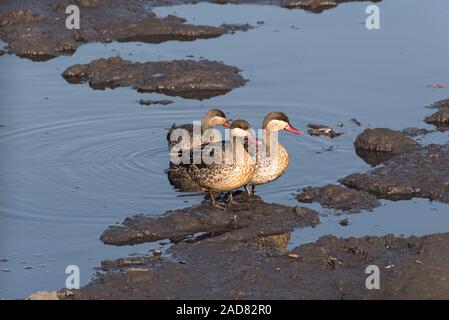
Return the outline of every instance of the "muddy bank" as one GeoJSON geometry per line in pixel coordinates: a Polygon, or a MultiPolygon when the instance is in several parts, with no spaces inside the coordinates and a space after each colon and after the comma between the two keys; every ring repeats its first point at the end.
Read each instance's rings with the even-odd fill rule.
{"type": "Polygon", "coordinates": [[[92,42],[110,42],[115,40],[123,42],[136,41],[155,43],[172,40],[188,41],[218,37],[226,33],[246,29],[243,27],[236,27],[232,25],[219,27],[186,24],[184,19],[174,16],[159,18],[146,6],[144,1],[134,0],[125,1],[111,0],[100,0],[94,1],[80,0],[76,1],[62,0],[53,1],[48,0],[38,1],[27,0],[19,1],[8,0],[0,2],[0,38],[8,43],[10,51],[18,55],[37,61],[44,61],[62,54],[72,54],[80,44],[92,42]],[[66,7],[76,3],[80,9],[80,30],[68,30],[64,24],[68,16],[65,12],[66,7]]]}
{"type": "Polygon", "coordinates": [[[447,276],[449,272],[449,233],[419,237],[399,238],[389,235],[382,237],[368,237],[343,239],[325,235],[316,242],[299,246],[288,252],[279,251],[275,249],[257,249],[248,244],[232,241],[219,241],[212,237],[196,243],[181,243],[172,247],[171,251],[172,257],[136,258],[136,266],[130,261],[109,261],[105,264],[108,271],[100,275],[87,286],[73,292],[61,291],[58,296],[68,299],[395,299],[445,299],[449,298],[449,289],[447,285],[447,276]],[[380,270],[380,290],[366,290],[365,282],[368,276],[365,272],[367,265],[377,265],[380,270]]]}
{"type": "Polygon", "coordinates": [[[444,202],[449,202],[449,144],[443,145],[429,145],[416,147],[409,151],[396,156],[385,162],[383,166],[371,170],[366,173],[355,173],[341,180],[344,185],[355,189],[367,191],[379,197],[387,199],[396,200],[410,199],[414,197],[427,198],[433,200],[438,200],[444,202]]]}
{"type": "Polygon", "coordinates": [[[235,88],[243,85],[247,82],[239,73],[239,69],[219,62],[204,60],[197,61],[191,60],[184,60],[149,62],[141,63],[124,60],[119,57],[110,57],[112,58],[94,60],[88,64],[77,64],[65,70],[63,76],[68,82],[74,84],[88,82],[93,89],[100,89],[130,86],[141,92],[153,92],[193,99],[205,99],[226,93],[235,88]]]}
{"type": "Polygon", "coordinates": [[[262,201],[259,197],[253,196],[248,202],[246,194],[241,193],[234,198],[238,203],[226,208],[226,210],[222,210],[205,203],[186,208],[173,211],[168,211],[160,217],[148,216],[142,214],[125,219],[121,224],[111,226],[99,237],[105,244],[120,245],[125,245],[169,239],[173,242],[177,242],[197,237],[201,238],[214,237],[223,241],[251,241],[257,238],[283,234],[290,231],[294,228],[304,226],[312,226],[319,223],[318,213],[313,210],[305,208],[286,206],[262,201]]]}
{"type": "Polygon", "coordinates": [[[300,193],[296,195],[296,199],[300,202],[309,203],[314,202],[318,202],[323,206],[335,209],[339,211],[355,213],[362,210],[373,209],[381,205],[380,204],[379,200],[374,196],[364,191],[360,191],[336,185],[324,185],[326,186],[316,188],[308,187],[304,188],[300,193]]]}

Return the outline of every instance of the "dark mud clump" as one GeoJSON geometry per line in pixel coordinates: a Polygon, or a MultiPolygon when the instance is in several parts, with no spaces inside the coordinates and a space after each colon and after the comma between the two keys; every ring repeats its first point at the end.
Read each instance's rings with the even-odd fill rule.
{"type": "Polygon", "coordinates": [[[418,143],[409,137],[405,133],[386,128],[377,128],[373,129],[366,129],[357,137],[355,142],[356,154],[369,164],[373,165],[377,165],[390,159],[396,155],[410,150],[418,145],[418,143]]]}
{"type": "Polygon", "coordinates": [[[221,27],[225,29],[227,32],[228,33],[233,34],[239,31],[245,32],[254,28],[255,27],[247,23],[244,24],[222,24],[221,27]]]}
{"type": "Polygon", "coordinates": [[[425,120],[426,123],[434,125],[439,129],[442,130],[448,130],[449,128],[449,99],[445,100],[443,100],[435,103],[431,106],[434,108],[438,108],[438,111],[437,111],[431,115],[426,117],[425,120]]]}
{"type": "Polygon", "coordinates": [[[427,198],[433,200],[438,200],[444,202],[449,202],[449,145],[429,145],[415,148],[405,153],[398,155],[384,163],[382,167],[376,168],[371,170],[366,173],[355,173],[341,180],[343,184],[349,187],[369,192],[382,198],[394,200],[410,199],[414,197],[427,198]]]}
{"type": "Polygon", "coordinates": [[[204,60],[197,61],[191,60],[184,60],[149,62],[141,63],[123,60],[119,57],[110,57],[112,58],[94,60],[88,64],[77,64],[65,70],[62,76],[70,83],[77,83],[88,82],[93,89],[100,89],[130,86],[141,92],[153,92],[193,99],[205,99],[226,93],[236,87],[243,86],[247,82],[239,73],[239,69],[219,62],[204,60]]]}
{"type": "Polygon", "coordinates": [[[174,101],[170,100],[157,100],[145,99],[141,99],[140,101],[139,99],[139,104],[144,106],[157,105],[168,105],[174,103],[174,101]]]}
{"type": "Polygon", "coordinates": [[[233,205],[225,210],[221,210],[206,203],[182,209],[167,212],[159,217],[140,215],[125,219],[122,224],[109,227],[99,238],[106,244],[119,245],[125,245],[169,239],[174,242],[182,241],[200,233],[210,236],[221,235],[216,238],[229,241],[249,241],[259,237],[263,237],[286,233],[297,227],[304,226],[312,226],[319,223],[318,214],[313,210],[296,207],[290,207],[277,204],[266,203],[256,196],[247,201],[246,195],[240,194],[235,199],[241,203],[233,205]]]}
{"type": "MultiPolygon", "coordinates": [[[[290,9],[294,9],[298,8],[302,9],[316,13],[320,13],[327,9],[334,8],[340,4],[346,2],[361,1],[359,0],[281,0],[281,6],[290,9]]],[[[371,2],[379,2],[382,0],[374,0],[371,2]]]]}
{"type": "Polygon", "coordinates": [[[271,249],[254,248],[250,244],[209,238],[193,243],[183,242],[173,246],[171,250],[172,257],[167,258],[162,257],[138,258],[135,266],[129,261],[108,262],[106,272],[97,276],[90,284],[76,291],[61,290],[57,296],[67,299],[396,299],[447,299],[449,292],[447,277],[449,273],[449,233],[419,237],[399,238],[393,236],[352,238],[343,239],[332,236],[324,236],[315,242],[302,245],[288,252],[271,249]],[[380,290],[367,290],[365,285],[368,275],[365,271],[368,265],[377,265],[380,271],[380,290]],[[113,270],[115,264],[118,268],[113,270]]]}
{"type": "Polygon", "coordinates": [[[298,201],[307,203],[314,202],[318,202],[324,206],[332,208],[341,211],[350,212],[354,213],[366,209],[372,209],[380,206],[379,200],[368,192],[351,189],[342,186],[334,185],[327,185],[322,187],[316,188],[309,187],[302,189],[304,190],[295,197],[298,201]]]}
{"type": "Polygon", "coordinates": [[[184,19],[173,16],[162,18],[157,17],[151,10],[146,9],[144,1],[135,0],[124,1],[108,0],[89,1],[85,0],[76,1],[62,0],[52,1],[48,0],[38,1],[27,0],[21,1],[6,0],[0,3],[0,38],[9,44],[10,51],[18,55],[38,61],[48,60],[62,54],[72,54],[80,44],[91,42],[110,42],[115,40],[124,42],[137,41],[152,43],[157,43],[170,40],[181,40],[185,41],[218,37],[228,32],[227,28],[186,24],[184,19]],[[65,12],[66,7],[73,4],[79,5],[80,11],[80,30],[68,30],[64,24],[68,16],[65,12]]]}
{"type": "Polygon", "coordinates": [[[328,126],[319,124],[308,124],[308,131],[309,135],[314,136],[326,136],[332,139],[339,136],[343,134],[344,133],[338,132],[328,126]]]}

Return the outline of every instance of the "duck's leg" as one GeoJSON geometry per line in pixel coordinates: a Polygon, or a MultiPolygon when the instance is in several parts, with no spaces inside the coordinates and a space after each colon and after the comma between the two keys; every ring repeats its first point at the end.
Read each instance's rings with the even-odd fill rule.
{"type": "Polygon", "coordinates": [[[233,198],[232,191],[231,191],[227,193],[229,194],[228,195],[226,201],[226,202],[228,205],[232,203],[233,202],[233,198]]]}
{"type": "Polygon", "coordinates": [[[215,202],[215,196],[213,192],[211,191],[213,190],[209,190],[210,202],[211,206],[215,207],[222,210],[224,210],[226,209],[221,206],[217,205],[215,202]]]}
{"type": "Polygon", "coordinates": [[[228,195],[225,202],[228,206],[233,205],[231,204],[238,205],[242,205],[242,203],[237,202],[233,200],[233,195],[231,190],[229,193],[228,191],[228,195]]]}
{"type": "Polygon", "coordinates": [[[245,184],[244,189],[246,193],[248,198],[251,197],[251,194],[248,188],[248,185],[246,185],[245,184]]]}
{"type": "Polygon", "coordinates": [[[256,186],[254,185],[252,185],[251,194],[253,195],[257,192],[255,190],[256,186]]]}

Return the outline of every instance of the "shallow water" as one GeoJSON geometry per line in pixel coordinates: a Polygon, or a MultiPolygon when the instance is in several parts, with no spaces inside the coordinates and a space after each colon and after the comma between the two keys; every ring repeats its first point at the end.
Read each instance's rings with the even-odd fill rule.
{"type": "MultiPolygon", "coordinates": [[[[279,135],[292,157],[288,174],[273,183],[258,188],[259,194],[268,201],[297,205],[292,193],[305,186],[331,183],[348,174],[370,168],[356,156],[352,144],[357,134],[367,127],[387,127],[398,129],[414,126],[430,128],[421,120],[433,111],[423,107],[435,101],[449,97],[449,89],[433,89],[426,86],[433,82],[449,83],[449,45],[447,41],[449,26],[449,3],[444,0],[388,0],[380,3],[382,31],[368,31],[364,25],[366,3],[345,4],[318,15],[298,10],[288,10],[272,6],[202,4],[160,8],[155,11],[162,16],[174,13],[196,24],[251,23],[255,29],[213,39],[182,42],[172,41],[160,44],[120,43],[83,45],[73,56],[60,57],[41,64],[9,55],[0,56],[0,126],[0,146],[2,153],[0,160],[0,256],[10,260],[0,263],[0,274],[0,298],[22,297],[38,290],[54,290],[64,287],[66,266],[73,263],[80,267],[82,284],[88,283],[101,260],[121,257],[133,252],[146,253],[160,244],[145,244],[133,247],[112,247],[103,245],[97,238],[108,225],[122,220],[127,216],[143,212],[156,215],[166,210],[187,206],[202,201],[197,195],[175,193],[163,172],[168,164],[165,136],[167,128],[174,122],[180,123],[199,118],[210,107],[221,107],[232,118],[245,118],[257,128],[268,111],[286,112],[295,126],[305,131],[307,123],[323,123],[334,127],[343,121],[345,134],[333,140],[323,137],[279,135]],[[157,94],[140,94],[128,88],[94,91],[86,85],[69,85],[60,75],[70,65],[115,55],[137,61],[182,59],[189,55],[220,61],[239,67],[250,83],[225,95],[202,101],[173,98],[175,105],[143,107],[136,102],[142,98],[168,98],[157,94]],[[350,122],[351,117],[362,121],[361,128],[350,122]]],[[[421,235],[449,230],[449,206],[421,199],[399,202],[383,201],[383,206],[371,212],[339,216],[314,204],[309,206],[320,210],[322,225],[293,232],[290,247],[313,240],[324,234],[343,236],[381,235],[387,233],[421,235]],[[342,228],[337,222],[348,217],[350,225],[342,228]]],[[[436,133],[421,139],[425,143],[443,143],[449,140],[449,134],[436,133]]]]}

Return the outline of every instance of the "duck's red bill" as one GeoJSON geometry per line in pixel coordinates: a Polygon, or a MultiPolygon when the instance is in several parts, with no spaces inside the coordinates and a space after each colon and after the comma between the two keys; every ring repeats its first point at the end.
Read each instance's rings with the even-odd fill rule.
{"type": "Polygon", "coordinates": [[[305,134],[301,131],[293,127],[290,124],[286,126],[284,130],[288,131],[292,133],[297,134],[303,135],[305,134]]]}
{"type": "Polygon", "coordinates": [[[232,127],[231,126],[231,124],[227,121],[226,120],[223,124],[223,126],[227,127],[228,128],[232,127]]]}

